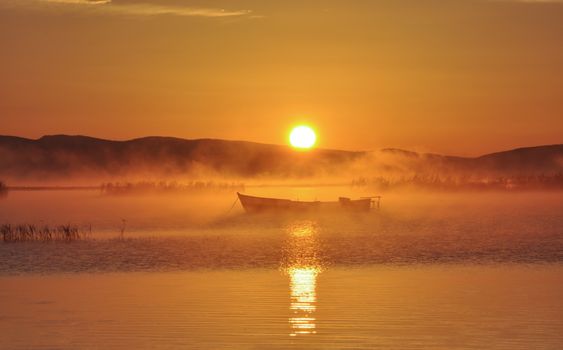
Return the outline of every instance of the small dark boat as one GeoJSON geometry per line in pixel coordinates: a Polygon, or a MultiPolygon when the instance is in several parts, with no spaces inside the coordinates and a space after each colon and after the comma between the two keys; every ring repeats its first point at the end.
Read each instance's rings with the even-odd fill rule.
{"type": "Polygon", "coordinates": [[[368,212],[376,203],[379,208],[380,197],[365,197],[355,200],[341,196],[338,201],[331,202],[313,201],[296,201],[287,199],[269,198],[245,195],[237,192],[238,197],[242,205],[246,212],[251,213],[274,211],[307,211],[330,210],[343,210],[357,212],[368,212]]]}

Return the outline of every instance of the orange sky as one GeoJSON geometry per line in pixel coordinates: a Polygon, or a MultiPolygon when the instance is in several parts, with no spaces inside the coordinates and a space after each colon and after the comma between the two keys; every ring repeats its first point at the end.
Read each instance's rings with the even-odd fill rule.
{"type": "Polygon", "coordinates": [[[0,0],[0,133],[30,137],[56,133],[80,134],[117,139],[156,135],[196,138],[209,137],[275,143],[286,143],[288,128],[300,120],[317,126],[320,147],[363,150],[391,147],[465,155],[473,155],[522,146],[563,143],[563,1],[470,0],[450,1],[300,1],[226,0],[222,1],[158,0],[0,0]]]}

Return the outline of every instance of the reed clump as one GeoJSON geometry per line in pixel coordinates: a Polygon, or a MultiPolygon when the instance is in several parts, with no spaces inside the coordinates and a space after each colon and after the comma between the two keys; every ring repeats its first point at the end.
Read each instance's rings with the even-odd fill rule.
{"type": "Polygon", "coordinates": [[[0,226],[0,232],[3,242],[7,243],[12,242],[45,241],[58,241],[69,242],[79,240],[85,238],[87,233],[82,230],[77,226],[68,224],[52,227],[46,225],[41,227],[31,224],[22,224],[18,225],[4,224],[0,226]]]}

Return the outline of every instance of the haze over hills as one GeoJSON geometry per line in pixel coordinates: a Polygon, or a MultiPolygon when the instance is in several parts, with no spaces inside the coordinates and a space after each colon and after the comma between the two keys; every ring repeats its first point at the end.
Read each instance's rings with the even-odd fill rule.
{"type": "Polygon", "coordinates": [[[319,170],[328,171],[334,167],[343,165],[361,157],[362,153],[341,151],[319,150],[308,152],[298,152],[286,146],[261,144],[243,141],[231,141],[211,139],[190,140],[170,137],[147,137],[124,141],[114,141],[84,136],[53,135],[42,137],[36,140],[10,136],[0,136],[0,178],[36,178],[55,179],[79,176],[84,177],[116,177],[143,176],[162,177],[197,176],[248,177],[254,176],[301,177],[319,174],[319,170]]]}
{"type": "Polygon", "coordinates": [[[396,161],[405,165],[403,169],[422,173],[433,172],[443,174],[458,174],[488,176],[514,176],[547,175],[557,174],[563,172],[563,144],[550,145],[527,147],[492,153],[476,157],[464,157],[443,155],[428,153],[420,153],[396,149],[383,149],[380,153],[393,155],[396,161]]]}
{"type": "Polygon", "coordinates": [[[406,174],[420,173],[449,175],[454,174],[489,176],[555,174],[563,172],[563,145],[536,146],[489,154],[473,158],[425,154],[395,149],[387,149],[371,152],[358,152],[318,149],[305,152],[297,151],[287,146],[263,144],[243,141],[233,141],[210,139],[191,140],[167,137],[147,137],[124,141],[114,141],[84,136],[52,135],[35,140],[11,136],[0,136],[0,180],[22,183],[29,179],[58,180],[77,178],[89,178],[108,179],[137,177],[170,178],[216,176],[235,178],[259,177],[268,178],[343,176],[350,178],[361,176],[376,176],[383,173],[406,174]]]}

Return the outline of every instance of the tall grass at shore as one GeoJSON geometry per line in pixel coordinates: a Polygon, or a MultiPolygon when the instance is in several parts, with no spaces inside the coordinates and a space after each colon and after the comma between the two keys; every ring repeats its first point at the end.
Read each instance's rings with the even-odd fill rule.
{"type": "Polygon", "coordinates": [[[0,235],[4,243],[13,242],[40,241],[60,241],[69,242],[79,240],[85,238],[88,234],[86,230],[82,230],[77,226],[68,224],[54,227],[46,226],[41,227],[31,224],[22,224],[18,225],[4,224],[0,226],[0,235]]]}

